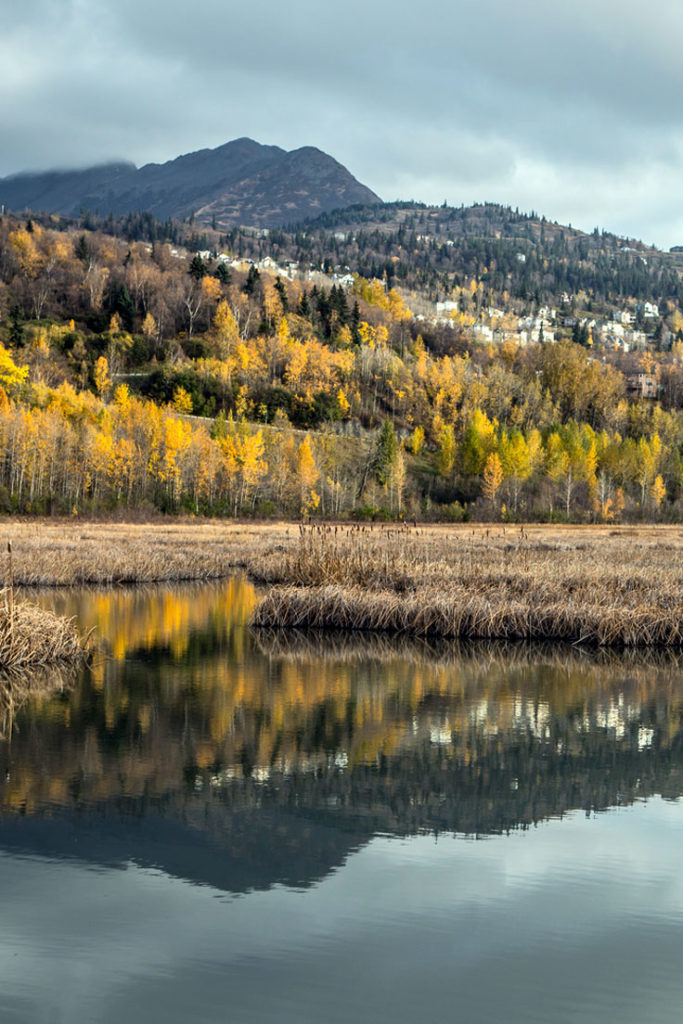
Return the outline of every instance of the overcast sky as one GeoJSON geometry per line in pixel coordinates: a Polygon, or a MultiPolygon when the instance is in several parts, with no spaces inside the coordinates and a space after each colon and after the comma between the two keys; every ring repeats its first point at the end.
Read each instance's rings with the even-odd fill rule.
{"type": "Polygon", "coordinates": [[[0,0],[0,176],[22,170],[83,165],[121,156],[141,165],[244,136],[290,149],[314,144],[337,158],[384,199],[414,199],[436,203],[505,202],[590,231],[596,225],[666,247],[683,242],[683,212],[680,201],[683,172],[683,59],[683,3],[677,0],[566,0],[562,5],[542,0],[422,0],[405,8],[387,0],[347,0],[335,5],[304,0],[39,0],[0,0]]]}

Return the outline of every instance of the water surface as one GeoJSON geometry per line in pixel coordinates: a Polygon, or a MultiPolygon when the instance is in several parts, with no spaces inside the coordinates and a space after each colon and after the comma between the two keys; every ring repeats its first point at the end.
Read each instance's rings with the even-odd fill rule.
{"type": "Polygon", "coordinates": [[[55,680],[35,700],[0,713],[0,1020],[13,1022],[136,1021],[260,1022],[457,1020],[462,1022],[669,1021],[678,1018],[683,988],[683,885],[679,868],[683,825],[683,673],[676,659],[595,657],[570,651],[456,647],[251,634],[244,626],[255,597],[247,583],[41,595],[41,601],[97,630],[104,653],[75,680],[55,680]]]}

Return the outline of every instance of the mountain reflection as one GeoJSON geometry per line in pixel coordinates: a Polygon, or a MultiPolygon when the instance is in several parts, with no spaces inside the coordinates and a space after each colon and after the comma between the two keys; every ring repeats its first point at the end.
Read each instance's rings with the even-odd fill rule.
{"type": "Polygon", "coordinates": [[[281,882],[304,885],[324,875],[375,832],[404,835],[426,830],[483,835],[526,826],[573,809],[600,810],[658,793],[677,798],[683,791],[683,671],[677,658],[592,656],[571,651],[394,643],[385,639],[252,634],[245,625],[256,596],[249,584],[237,580],[224,585],[47,595],[41,599],[62,613],[76,616],[84,629],[96,627],[102,650],[92,667],[54,693],[43,679],[35,697],[18,710],[0,742],[0,847],[114,863],[132,860],[234,891],[281,882]]]}

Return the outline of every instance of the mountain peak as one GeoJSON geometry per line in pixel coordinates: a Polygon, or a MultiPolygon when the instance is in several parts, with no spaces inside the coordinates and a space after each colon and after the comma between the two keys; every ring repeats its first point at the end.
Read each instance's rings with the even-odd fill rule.
{"type": "Polygon", "coordinates": [[[354,204],[379,202],[378,197],[332,157],[315,147],[305,146],[289,152],[276,146],[264,145],[244,136],[216,147],[185,154],[161,164],[150,163],[140,168],[122,161],[76,171],[24,173],[0,180],[0,203],[15,211],[27,210],[74,215],[83,208],[122,215],[132,211],[146,211],[161,219],[169,217],[183,219],[193,213],[199,223],[213,223],[222,228],[238,224],[273,228],[354,204]]]}

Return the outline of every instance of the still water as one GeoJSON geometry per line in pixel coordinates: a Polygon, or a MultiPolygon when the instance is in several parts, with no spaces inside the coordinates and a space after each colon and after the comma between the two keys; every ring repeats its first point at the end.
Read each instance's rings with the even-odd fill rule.
{"type": "Polygon", "coordinates": [[[237,580],[225,585],[42,595],[41,602],[97,630],[103,653],[76,678],[43,678],[39,697],[0,709],[0,1021],[4,1024],[255,1022],[514,1022],[665,1022],[679,1020],[683,991],[683,666],[673,658],[596,658],[570,651],[393,644],[385,641],[253,634],[244,626],[255,597],[249,585],[237,580]]]}

